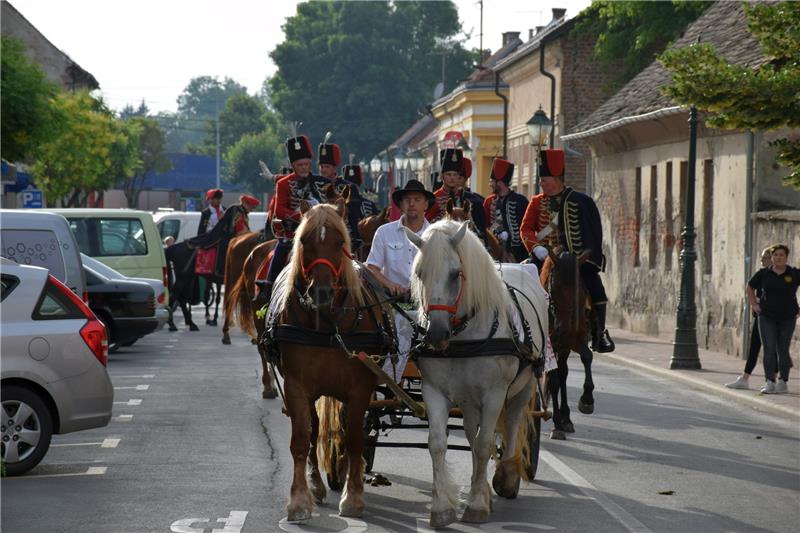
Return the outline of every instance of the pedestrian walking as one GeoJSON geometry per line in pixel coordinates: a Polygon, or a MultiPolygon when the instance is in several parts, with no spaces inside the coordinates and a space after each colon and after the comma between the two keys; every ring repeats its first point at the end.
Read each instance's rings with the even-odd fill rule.
{"type": "Polygon", "coordinates": [[[800,285],[800,270],[788,265],[789,248],[783,244],[772,246],[771,267],[759,270],[749,281],[748,294],[753,310],[758,314],[758,326],[764,350],[764,365],[766,382],[760,391],[765,394],[788,393],[788,383],[789,371],[792,365],[789,352],[789,348],[800,310],[797,299],[797,290],[800,285]],[[757,301],[755,291],[761,288],[761,297],[757,301]],[[775,379],[776,365],[780,374],[779,379],[775,379]]]}
{"type": "MultiPolygon", "coordinates": [[[[752,327],[748,357],[745,365],[743,374],[734,381],[726,384],[726,387],[733,389],[740,389],[745,390],[749,389],[749,378],[756,365],[758,356],[762,345],[758,325],[758,315],[754,312],[752,312],[753,323],[752,327]]],[[[769,268],[772,264],[771,258],[772,248],[771,246],[764,249],[761,254],[761,263],[762,269],[769,268]]],[[[760,299],[761,295],[760,287],[756,292],[756,299],[760,299]]]]}

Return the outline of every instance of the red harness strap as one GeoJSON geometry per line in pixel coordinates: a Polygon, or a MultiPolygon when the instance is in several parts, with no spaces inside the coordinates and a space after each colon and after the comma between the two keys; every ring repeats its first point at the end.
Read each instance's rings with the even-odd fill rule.
{"type": "Polygon", "coordinates": [[[453,326],[457,326],[461,321],[455,316],[462,297],[464,285],[466,281],[466,278],[462,270],[459,275],[461,281],[458,294],[454,304],[453,305],[433,304],[427,306],[426,312],[435,311],[446,311],[454,317],[450,320],[453,326]]]}
{"type": "MultiPolygon", "coordinates": [[[[341,262],[338,268],[329,260],[324,258],[318,258],[314,260],[307,266],[301,261],[301,265],[303,270],[303,274],[306,279],[308,279],[313,268],[318,265],[323,265],[329,268],[333,272],[335,280],[335,284],[338,285],[339,280],[344,264],[341,262]]],[[[351,260],[353,258],[349,251],[347,251],[343,246],[342,251],[345,256],[351,260]]]]}

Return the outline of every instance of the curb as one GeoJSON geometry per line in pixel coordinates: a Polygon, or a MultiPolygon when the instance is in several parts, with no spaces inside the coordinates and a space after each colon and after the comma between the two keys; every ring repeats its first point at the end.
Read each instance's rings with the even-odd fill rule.
{"type": "Polygon", "coordinates": [[[670,370],[634,360],[611,353],[593,353],[595,357],[599,356],[610,362],[635,368],[670,379],[683,382],[695,388],[708,392],[713,392],[731,398],[740,403],[748,404],[752,407],[763,410],[770,411],[774,414],[783,416],[788,415],[800,421],[800,413],[796,409],[773,403],[758,396],[744,395],[739,391],[682,373],[682,371],[670,370]]]}

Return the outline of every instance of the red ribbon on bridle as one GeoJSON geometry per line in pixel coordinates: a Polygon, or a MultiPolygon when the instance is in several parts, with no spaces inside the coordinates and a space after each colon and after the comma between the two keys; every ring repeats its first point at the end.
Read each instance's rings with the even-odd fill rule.
{"type": "MultiPolygon", "coordinates": [[[[334,273],[334,288],[339,289],[339,281],[344,265],[344,261],[340,262],[338,269],[330,260],[323,258],[318,258],[314,260],[306,267],[301,257],[301,264],[303,275],[306,280],[309,280],[311,271],[316,265],[323,265],[329,268],[334,273]]],[[[342,246],[342,252],[348,259],[352,260],[354,256],[342,246]]]]}
{"type": "Polygon", "coordinates": [[[451,323],[454,327],[460,324],[461,320],[456,317],[457,310],[461,300],[466,279],[466,278],[462,270],[459,274],[461,281],[458,294],[453,305],[433,304],[428,305],[425,312],[436,311],[446,311],[452,316],[451,323]]]}

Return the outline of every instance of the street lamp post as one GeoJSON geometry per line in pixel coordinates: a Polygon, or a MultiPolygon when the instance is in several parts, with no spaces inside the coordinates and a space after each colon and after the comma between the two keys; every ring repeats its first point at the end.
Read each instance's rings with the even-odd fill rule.
{"type": "Polygon", "coordinates": [[[695,199],[695,180],[697,129],[697,110],[693,105],[690,109],[689,120],[690,130],[688,166],[687,170],[685,224],[682,234],[681,269],[681,283],[679,297],[673,353],[670,363],[670,369],[701,369],[696,334],[695,279],[695,262],[697,257],[695,246],[694,209],[695,199]]]}
{"type": "Polygon", "coordinates": [[[535,167],[534,193],[539,194],[539,165],[542,147],[547,145],[549,135],[553,125],[551,120],[547,116],[540,105],[538,109],[526,124],[532,145],[536,150],[536,159],[534,163],[535,167]]]}

